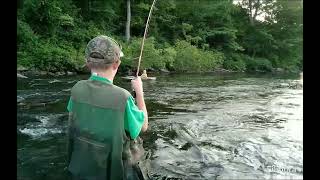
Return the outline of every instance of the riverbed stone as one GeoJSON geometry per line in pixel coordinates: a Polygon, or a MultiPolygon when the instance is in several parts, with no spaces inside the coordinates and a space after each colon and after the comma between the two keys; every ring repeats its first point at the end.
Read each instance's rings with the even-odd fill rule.
{"type": "Polygon", "coordinates": [[[53,76],[55,76],[55,74],[51,72],[48,72],[48,75],[53,76]]]}
{"type": "Polygon", "coordinates": [[[171,72],[166,69],[160,69],[160,72],[165,73],[169,73],[171,72]]]}
{"type": "Polygon", "coordinates": [[[55,75],[57,76],[61,76],[65,75],[65,73],[61,72],[56,72],[55,75]]]}
{"type": "Polygon", "coordinates": [[[46,75],[49,74],[45,71],[41,71],[40,70],[39,75],[46,75]]]}
{"type": "Polygon", "coordinates": [[[17,73],[17,78],[28,78],[28,77],[23,75],[19,73],[17,73]]]}
{"type": "Polygon", "coordinates": [[[67,73],[66,74],[70,76],[72,75],[76,75],[76,73],[74,72],[67,71],[67,73]]]}
{"type": "Polygon", "coordinates": [[[29,69],[25,67],[20,65],[20,66],[17,67],[17,71],[21,71],[19,72],[24,71],[28,71],[29,69]]]}

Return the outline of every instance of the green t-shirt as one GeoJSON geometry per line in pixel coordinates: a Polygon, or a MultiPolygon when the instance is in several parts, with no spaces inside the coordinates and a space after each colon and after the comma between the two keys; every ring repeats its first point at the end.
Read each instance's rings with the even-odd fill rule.
{"type": "MultiPolygon", "coordinates": [[[[144,122],[144,115],[143,111],[139,110],[140,109],[136,106],[134,98],[131,96],[130,96],[127,101],[125,110],[124,121],[124,126],[125,130],[129,132],[132,139],[133,139],[137,138],[140,132],[144,122]]],[[[113,82],[105,78],[95,75],[90,75],[92,76],[88,79],[100,81],[106,83],[112,83],[113,82]]],[[[69,112],[72,112],[72,107],[73,103],[70,97],[68,104],[67,109],[69,112]]]]}

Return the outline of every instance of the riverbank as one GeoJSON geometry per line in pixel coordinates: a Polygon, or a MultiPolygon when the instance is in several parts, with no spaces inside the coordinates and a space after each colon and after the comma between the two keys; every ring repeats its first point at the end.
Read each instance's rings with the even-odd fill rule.
{"type": "MultiPolygon", "coordinates": [[[[67,76],[81,75],[86,74],[90,74],[90,71],[85,68],[81,70],[75,71],[64,71],[52,72],[44,71],[33,69],[28,69],[24,67],[20,66],[17,69],[17,78],[27,78],[30,76],[50,76],[54,77],[67,76]]],[[[183,74],[205,74],[209,73],[218,74],[241,73],[265,73],[286,74],[292,74],[302,73],[299,71],[289,71],[279,68],[273,68],[271,72],[261,71],[255,70],[257,71],[238,71],[230,70],[222,68],[216,68],[216,69],[212,71],[202,72],[184,72],[183,74]]],[[[148,74],[181,74],[183,73],[181,72],[174,71],[170,71],[166,69],[161,69],[157,70],[153,69],[148,69],[148,74]]],[[[128,70],[130,71],[119,71],[118,74],[122,76],[133,75],[132,71],[128,70]]]]}

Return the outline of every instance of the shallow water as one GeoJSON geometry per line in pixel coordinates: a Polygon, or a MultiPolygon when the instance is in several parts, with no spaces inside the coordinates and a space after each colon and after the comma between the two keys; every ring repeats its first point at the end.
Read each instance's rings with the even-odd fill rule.
{"type": "MultiPolygon", "coordinates": [[[[151,156],[151,174],[153,179],[164,179],[168,178],[185,179],[303,179],[303,112],[303,89],[298,75],[287,75],[231,74],[227,75],[207,74],[190,74],[188,75],[159,75],[155,81],[145,81],[144,85],[146,102],[149,114],[150,129],[143,137],[145,150],[149,151],[151,156]]],[[[78,80],[88,78],[88,76],[74,76],[60,78],[38,77],[18,80],[17,98],[18,116],[17,120],[18,148],[17,153],[18,159],[17,164],[18,178],[35,180],[46,179],[66,179],[65,148],[67,117],[66,106],[70,93],[70,89],[78,80]]],[[[114,83],[129,90],[131,85],[128,81],[117,78],[114,83]]]]}

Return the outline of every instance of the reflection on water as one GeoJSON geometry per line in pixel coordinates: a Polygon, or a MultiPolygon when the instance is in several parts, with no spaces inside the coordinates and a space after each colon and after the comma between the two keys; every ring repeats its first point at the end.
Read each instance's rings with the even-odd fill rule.
{"type": "MultiPolygon", "coordinates": [[[[151,162],[150,173],[154,179],[174,178],[187,179],[255,179],[259,178],[286,179],[303,179],[303,137],[302,133],[303,121],[303,96],[302,81],[297,77],[291,76],[251,75],[243,74],[221,75],[206,74],[200,75],[182,75],[158,76],[156,81],[144,81],[146,101],[150,118],[150,130],[143,136],[145,149],[151,153],[150,158],[151,162]]],[[[23,179],[65,179],[65,147],[65,132],[67,116],[66,105],[71,88],[78,79],[87,79],[87,75],[55,79],[44,78],[18,80],[17,100],[18,112],[18,125],[17,129],[18,137],[18,178],[23,179]]],[[[130,90],[130,83],[117,78],[114,83],[130,90]]]]}

